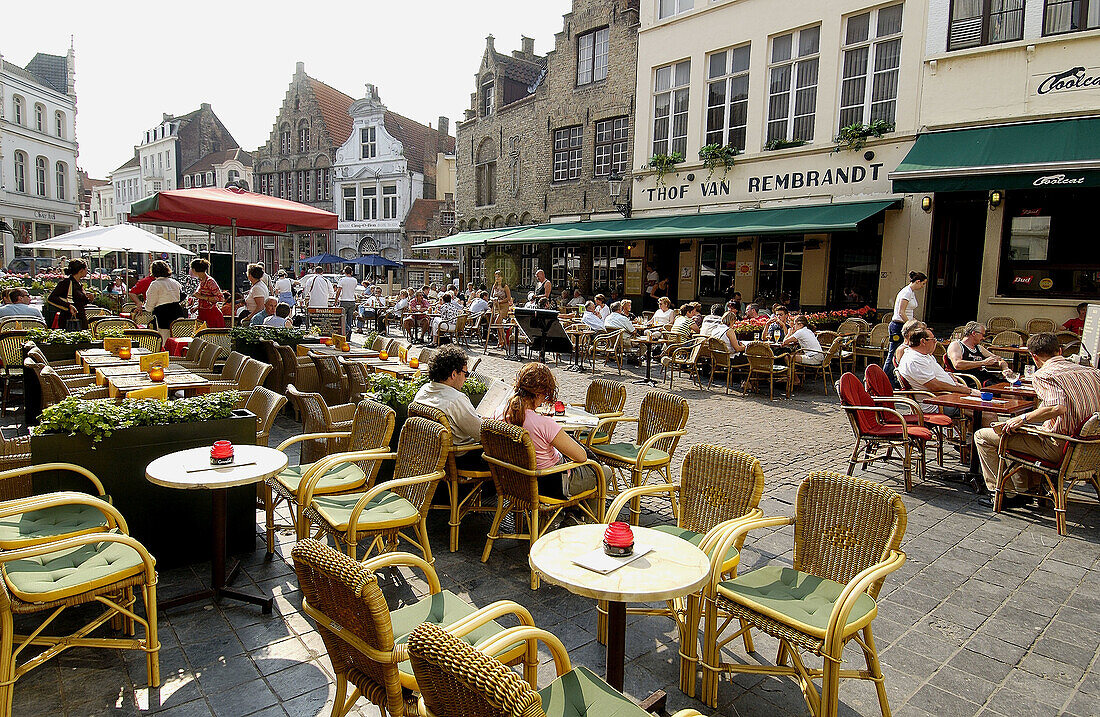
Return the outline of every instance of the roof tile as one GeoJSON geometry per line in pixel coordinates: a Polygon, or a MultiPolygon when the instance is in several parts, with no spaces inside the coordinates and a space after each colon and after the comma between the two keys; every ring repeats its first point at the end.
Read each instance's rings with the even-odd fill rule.
{"type": "Polygon", "coordinates": [[[334,145],[341,146],[351,134],[352,128],[352,119],[349,113],[349,109],[355,100],[342,92],[312,77],[308,77],[311,89],[321,111],[322,119],[334,145]]]}

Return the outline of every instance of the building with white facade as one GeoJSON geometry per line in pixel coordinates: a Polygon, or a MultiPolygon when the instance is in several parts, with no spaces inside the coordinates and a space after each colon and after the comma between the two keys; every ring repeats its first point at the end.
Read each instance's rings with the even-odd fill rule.
{"type": "Polygon", "coordinates": [[[90,225],[111,226],[119,223],[114,209],[115,195],[115,187],[109,182],[92,187],[90,203],[90,214],[88,218],[90,225]]]}
{"type": "Polygon", "coordinates": [[[72,48],[63,56],[39,53],[23,68],[0,58],[0,218],[12,232],[2,231],[4,265],[16,255],[31,254],[28,243],[52,237],[78,228],[80,223],[76,128],[75,55],[72,48]]]}

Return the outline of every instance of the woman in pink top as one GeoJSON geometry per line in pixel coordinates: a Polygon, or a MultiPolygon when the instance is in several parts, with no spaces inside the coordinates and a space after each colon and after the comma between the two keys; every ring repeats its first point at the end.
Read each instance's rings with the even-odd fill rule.
{"type": "MultiPolygon", "coordinates": [[[[585,449],[564,431],[551,417],[540,414],[534,409],[556,400],[557,387],[552,373],[543,363],[528,363],[519,371],[513,395],[504,409],[503,420],[513,425],[522,426],[530,435],[535,449],[537,469],[545,469],[561,463],[586,461],[588,457],[585,449]]],[[[596,472],[592,466],[582,466],[561,474],[553,474],[539,478],[539,492],[544,496],[558,498],[569,497],[593,488],[597,477],[596,472]]]]}

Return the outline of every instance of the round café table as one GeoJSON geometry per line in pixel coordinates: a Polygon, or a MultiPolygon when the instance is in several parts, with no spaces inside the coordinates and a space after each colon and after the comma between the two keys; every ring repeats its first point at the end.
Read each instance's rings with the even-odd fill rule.
{"type": "Polygon", "coordinates": [[[147,465],[146,476],[151,483],[169,488],[191,490],[210,490],[212,499],[212,543],[210,588],[159,603],[163,609],[210,598],[217,599],[225,597],[260,605],[264,615],[272,612],[272,598],[266,595],[258,595],[229,588],[239,569],[239,563],[226,575],[227,496],[229,488],[257,483],[284,470],[288,464],[287,455],[269,447],[250,445],[234,445],[234,464],[213,467],[210,463],[210,449],[206,447],[178,451],[158,458],[147,465]]]}
{"type": "Polygon", "coordinates": [[[603,524],[586,524],[561,528],[547,533],[530,548],[529,565],[548,582],[561,586],[575,594],[608,601],[608,630],[605,680],[616,689],[622,692],[625,654],[626,603],[662,601],[684,596],[699,589],[708,579],[710,568],[709,559],[702,551],[681,538],[644,527],[632,526],[636,545],[645,544],[654,550],[604,575],[575,564],[573,560],[602,547],[602,538],[607,526],[603,524]]]}

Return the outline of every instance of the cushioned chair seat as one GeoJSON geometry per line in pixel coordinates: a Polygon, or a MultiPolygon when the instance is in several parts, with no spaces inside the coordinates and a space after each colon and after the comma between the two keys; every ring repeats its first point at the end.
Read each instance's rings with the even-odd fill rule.
{"type": "MultiPolygon", "coordinates": [[[[591,449],[599,455],[626,463],[635,463],[638,457],[640,447],[630,443],[610,443],[605,445],[595,446],[591,449]]],[[[669,453],[655,448],[650,448],[647,452],[643,465],[647,466],[667,463],[670,459],[669,453]]]]}
{"type": "MultiPolygon", "coordinates": [[[[765,566],[719,584],[718,589],[723,596],[782,623],[788,624],[809,635],[821,639],[825,637],[832,609],[845,587],[841,583],[780,566],[765,566]]],[[[874,599],[865,593],[857,599],[846,624],[844,634],[848,635],[869,623],[878,611],[874,599]]]]}
{"type": "MultiPolygon", "coordinates": [[[[381,493],[368,503],[360,515],[357,526],[386,527],[415,523],[419,518],[419,512],[411,502],[389,491],[381,493]]],[[[340,530],[346,530],[354,506],[362,494],[346,494],[335,496],[316,496],[313,501],[314,507],[328,523],[340,530]]]]}
{"type": "MultiPolygon", "coordinates": [[[[877,436],[885,438],[899,438],[903,435],[900,424],[887,424],[885,425],[877,425],[866,432],[869,435],[877,436]]],[[[907,432],[910,438],[921,440],[932,440],[932,434],[928,428],[917,426],[907,426],[907,432]]]]}
{"type": "MultiPolygon", "coordinates": [[[[609,434],[605,431],[597,431],[592,439],[593,444],[601,444],[609,442],[609,434]]],[[[587,440],[588,432],[587,430],[577,432],[576,437],[577,441],[582,443],[587,440]]]]}
{"type": "Polygon", "coordinates": [[[542,701],[542,708],[547,717],[576,717],[580,715],[597,715],[601,717],[647,717],[649,714],[611,687],[585,666],[577,665],[574,669],[558,678],[538,692],[542,701]]]}
{"type": "MultiPolygon", "coordinates": [[[[945,427],[952,425],[953,421],[951,417],[938,413],[927,413],[923,416],[925,425],[945,427]]],[[[911,425],[919,423],[919,418],[914,414],[906,414],[904,417],[906,423],[911,425]]],[[[886,415],[884,421],[889,424],[898,424],[897,418],[890,415],[886,415]]]]}
{"type": "Polygon", "coordinates": [[[776,373],[784,373],[788,371],[790,367],[786,364],[773,364],[772,370],[776,373]]]}
{"type": "MultiPolygon", "coordinates": [[[[323,494],[329,492],[352,489],[363,482],[365,474],[355,463],[341,464],[328,471],[318,482],[315,488],[315,494],[323,494]]],[[[302,477],[312,464],[307,464],[287,467],[276,476],[277,481],[289,492],[295,492],[300,484],[302,477]]]]}
{"type": "Polygon", "coordinates": [[[143,565],[141,557],[134,549],[124,544],[111,542],[83,546],[73,549],[55,552],[33,558],[8,562],[3,569],[3,576],[10,591],[24,602],[48,602],[68,597],[75,592],[84,593],[142,573],[143,565]]]}
{"type": "Polygon", "coordinates": [[[18,546],[32,544],[53,536],[96,532],[106,526],[106,520],[102,511],[92,506],[73,504],[67,504],[0,518],[0,548],[12,549],[18,546]]]}
{"type": "MultiPolygon", "coordinates": [[[[652,529],[681,538],[687,541],[698,548],[701,544],[705,534],[688,530],[675,525],[659,525],[651,527],[652,529]]],[[[738,550],[732,546],[727,552],[725,562],[736,559],[738,555],[738,550]]]]}

